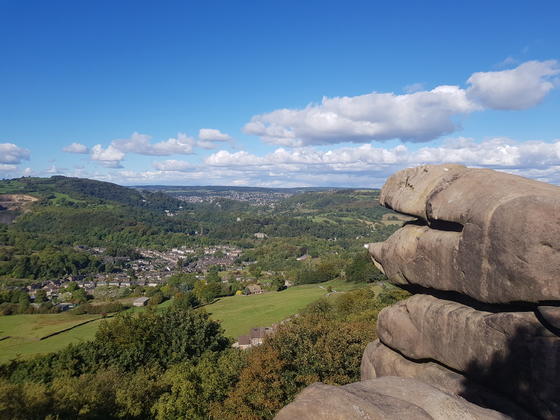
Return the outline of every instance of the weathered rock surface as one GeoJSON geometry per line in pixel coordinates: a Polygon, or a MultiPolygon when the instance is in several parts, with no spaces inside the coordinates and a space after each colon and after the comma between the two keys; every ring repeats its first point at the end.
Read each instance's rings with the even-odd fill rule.
{"type": "Polygon", "coordinates": [[[361,380],[365,381],[379,377],[392,376],[419,380],[442,391],[463,397],[470,402],[484,407],[493,409],[508,415],[516,419],[535,419],[528,412],[517,405],[486,387],[482,386],[460,374],[433,362],[417,362],[409,360],[377,340],[368,345],[365,350],[361,361],[361,380]]]}
{"type": "Polygon", "coordinates": [[[430,165],[403,170],[390,177],[382,190],[380,200],[382,204],[397,211],[420,217],[428,226],[405,226],[385,242],[369,246],[371,255],[383,268],[389,279],[399,284],[417,284],[441,290],[454,290],[484,302],[494,303],[519,301],[534,302],[560,300],[560,187],[490,170],[468,168],[458,165],[430,165]]]}
{"type": "Polygon", "coordinates": [[[495,313],[478,311],[468,306],[426,295],[416,295],[381,311],[378,318],[377,329],[380,340],[389,347],[396,349],[408,358],[419,360],[434,360],[463,373],[468,377],[497,391],[509,395],[533,412],[547,418],[560,418],[560,339],[541,324],[533,312],[503,312],[495,313]]]}
{"type": "Polygon", "coordinates": [[[416,380],[392,377],[384,377],[338,387],[317,383],[308,387],[297,396],[295,401],[283,408],[276,416],[275,420],[344,420],[355,419],[382,420],[389,419],[400,420],[404,419],[463,420],[486,419],[508,419],[511,418],[495,411],[483,408],[473,404],[459,397],[442,391],[432,386],[416,380]]]}
{"type": "Polygon", "coordinates": [[[540,315],[544,320],[546,324],[560,332],[560,307],[552,306],[540,306],[536,309],[540,315]]]}

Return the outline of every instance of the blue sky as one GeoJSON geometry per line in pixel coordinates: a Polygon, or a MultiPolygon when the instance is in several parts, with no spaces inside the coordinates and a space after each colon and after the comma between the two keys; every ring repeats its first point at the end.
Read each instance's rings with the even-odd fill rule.
{"type": "Polygon", "coordinates": [[[109,2],[0,0],[0,177],[66,175],[96,178],[128,185],[145,184],[300,186],[304,185],[380,186],[388,174],[402,167],[426,163],[452,162],[499,169],[551,182],[560,183],[560,33],[557,22],[560,11],[559,2],[448,2],[297,1],[109,2]]]}

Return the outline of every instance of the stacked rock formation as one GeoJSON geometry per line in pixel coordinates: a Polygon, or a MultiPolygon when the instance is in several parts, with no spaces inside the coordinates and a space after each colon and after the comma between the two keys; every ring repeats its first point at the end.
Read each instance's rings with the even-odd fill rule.
{"type": "Polygon", "coordinates": [[[363,356],[361,370],[362,382],[337,388],[316,384],[309,387],[279,413],[278,418],[424,418],[409,410],[422,409],[428,418],[527,418],[560,419],[560,187],[490,170],[468,168],[460,165],[428,165],[401,171],[390,177],[380,193],[381,204],[398,212],[417,217],[417,221],[405,225],[383,243],[369,244],[369,251],[374,263],[383,270],[391,282],[412,291],[415,295],[380,312],[377,325],[378,340],[368,345],[363,356]],[[346,401],[323,416],[325,404],[321,400],[346,401]],[[306,406],[307,415],[291,415],[306,406]],[[390,392],[385,392],[386,381],[401,380],[390,384],[390,392]],[[383,400],[376,395],[386,395],[385,405],[377,404],[383,400]],[[394,406],[405,410],[395,415],[394,406]],[[452,400],[455,411],[447,411],[452,400]],[[398,396],[394,391],[399,387],[403,390],[398,396]],[[313,415],[315,401],[318,415],[313,415]]]}

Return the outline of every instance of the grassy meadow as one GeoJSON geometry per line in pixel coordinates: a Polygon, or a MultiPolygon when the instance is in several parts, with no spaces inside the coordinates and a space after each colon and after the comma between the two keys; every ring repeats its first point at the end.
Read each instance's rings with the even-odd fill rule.
{"type": "MultiPolygon", "coordinates": [[[[94,337],[100,322],[102,322],[101,315],[75,315],[68,313],[58,314],[14,315],[0,316],[0,364],[18,358],[28,358],[34,355],[57,351],[70,344],[90,340],[94,337]],[[71,329],[49,337],[44,337],[71,328],[71,329]]],[[[280,292],[270,292],[259,295],[225,297],[210,305],[204,307],[213,319],[221,321],[227,335],[235,338],[246,333],[251,327],[272,325],[299,312],[313,301],[327,294],[327,287],[331,286],[333,290],[341,292],[353,289],[364,285],[344,282],[339,279],[324,283],[305,285],[292,287],[280,292]]],[[[158,306],[163,307],[170,305],[172,301],[167,301],[158,306]]],[[[145,308],[130,308],[134,312],[145,310],[145,308]]]]}
{"type": "Polygon", "coordinates": [[[20,357],[24,358],[37,353],[46,353],[58,350],[69,344],[91,339],[94,335],[102,315],[74,315],[66,313],[58,314],[14,315],[0,316],[0,363],[6,362],[12,359],[20,357]],[[51,337],[43,338],[49,335],[73,327],[73,329],[51,337]],[[83,325],[78,325],[88,321],[92,321],[83,325]]]}
{"type": "MultiPolygon", "coordinates": [[[[16,358],[27,358],[37,354],[42,354],[56,351],[72,343],[77,343],[93,339],[102,319],[101,315],[76,315],[67,312],[56,314],[18,315],[0,316],[0,364],[16,358]],[[70,329],[59,334],[48,337],[49,335],[66,329],[70,329]]],[[[132,307],[127,311],[134,312],[145,310],[145,307],[132,307]]],[[[162,309],[170,305],[172,301],[167,301],[157,306],[162,309]]]]}
{"type": "Polygon", "coordinates": [[[270,326],[299,312],[310,303],[327,294],[326,287],[331,286],[334,291],[345,291],[365,286],[363,284],[355,284],[337,280],[333,280],[324,283],[295,286],[280,292],[270,292],[257,295],[225,297],[210,305],[204,306],[212,319],[221,321],[227,335],[234,338],[247,333],[250,328],[260,326],[270,326]]]}

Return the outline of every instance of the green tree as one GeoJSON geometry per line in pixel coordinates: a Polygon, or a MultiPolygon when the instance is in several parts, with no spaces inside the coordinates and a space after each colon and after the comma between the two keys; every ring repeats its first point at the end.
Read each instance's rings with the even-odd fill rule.
{"type": "Polygon", "coordinates": [[[85,289],[81,288],[78,289],[73,291],[71,301],[74,303],[79,304],[86,303],[87,301],[87,295],[85,289]]]}
{"type": "Polygon", "coordinates": [[[168,285],[172,286],[180,291],[185,292],[193,289],[196,281],[197,280],[195,274],[189,273],[176,273],[169,277],[167,281],[168,285]]]}
{"type": "Polygon", "coordinates": [[[221,279],[218,273],[218,271],[214,270],[209,270],[205,278],[206,282],[209,283],[220,283],[221,281],[221,279]]]}
{"type": "Polygon", "coordinates": [[[181,418],[198,419],[211,418],[211,411],[214,406],[225,399],[227,395],[235,386],[239,378],[239,371],[244,367],[245,355],[242,351],[231,349],[221,353],[207,353],[195,364],[187,362],[175,365],[163,375],[162,382],[168,387],[169,391],[164,393],[151,410],[157,419],[181,418]]]}
{"type": "Polygon", "coordinates": [[[281,291],[285,289],[286,289],[285,282],[282,278],[277,277],[272,280],[272,287],[277,291],[281,291]]]}
{"type": "Polygon", "coordinates": [[[200,280],[195,283],[194,291],[193,291],[196,297],[200,302],[205,303],[209,303],[213,301],[217,297],[221,294],[222,290],[221,283],[212,282],[207,284],[205,281],[200,280]]]}
{"type": "Polygon", "coordinates": [[[48,387],[43,384],[31,382],[27,382],[22,384],[12,384],[5,380],[0,378],[0,418],[4,419],[23,420],[44,418],[51,412],[52,402],[48,393],[48,387]]]}
{"type": "Polygon", "coordinates": [[[248,270],[250,274],[256,278],[258,280],[262,275],[262,267],[261,267],[257,264],[252,264],[248,266],[248,270]]]}
{"type": "Polygon", "coordinates": [[[21,294],[19,298],[18,305],[18,312],[20,313],[24,313],[28,310],[30,305],[29,302],[29,296],[28,298],[27,294],[21,294]]]}
{"type": "Polygon", "coordinates": [[[148,303],[149,305],[154,306],[158,305],[164,301],[164,296],[162,292],[161,291],[157,291],[151,295],[148,303]]]}
{"type": "Polygon", "coordinates": [[[313,314],[300,317],[280,327],[278,331],[260,346],[252,349],[248,353],[246,367],[241,371],[239,381],[231,391],[226,399],[213,410],[213,417],[223,419],[271,419],[277,411],[292,400],[303,387],[318,381],[330,384],[344,384],[359,380],[360,359],[366,344],[374,338],[374,329],[371,323],[359,322],[352,323],[333,320],[313,314]]]}
{"type": "Polygon", "coordinates": [[[193,292],[188,292],[184,293],[179,291],[174,297],[172,304],[174,306],[180,307],[183,309],[189,309],[196,308],[200,303],[193,292]]]}
{"type": "Polygon", "coordinates": [[[79,289],[78,285],[76,282],[70,281],[72,282],[68,282],[67,286],[65,288],[66,291],[69,292],[73,292],[79,289]]]}
{"type": "Polygon", "coordinates": [[[345,272],[347,281],[361,283],[368,283],[385,280],[386,278],[373,264],[367,252],[363,253],[354,254],[354,256],[346,266],[344,270],[345,272]]]}
{"type": "Polygon", "coordinates": [[[53,382],[51,387],[51,391],[54,404],[53,412],[62,418],[77,418],[77,417],[98,419],[113,417],[113,413],[116,413],[118,408],[115,398],[115,391],[121,385],[123,377],[119,371],[114,369],[102,369],[94,374],[84,374],[77,377],[69,377],[65,376],[56,378],[53,382]]]}
{"type": "Polygon", "coordinates": [[[47,301],[47,296],[45,290],[41,289],[38,289],[35,294],[35,298],[34,302],[37,303],[42,303],[47,301]]]}
{"type": "Polygon", "coordinates": [[[127,376],[116,389],[116,403],[118,407],[117,412],[111,414],[121,418],[132,418],[145,419],[154,417],[151,412],[153,406],[158,400],[161,394],[166,391],[168,387],[166,383],[161,380],[162,369],[152,366],[142,367],[132,374],[127,376]]]}
{"type": "Polygon", "coordinates": [[[12,272],[12,276],[16,278],[24,278],[33,276],[33,269],[30,257],[26,256],[18,259],[12,272]]]}
{"type": "Polygon", "coordinates": [[[103,323],[99,328],[94,343],[105,362],[117,366],[127,371],[133,370],[141,366],[156,364],[165,368],[182,361],[200,357],[206,351],[220,351],[226,348],[230,342],[223,335],[220,324],[209,319],[207,314],[201,310],[194,311],[175,306],[159,311],[145,311],[135,315],[127,313],[120,314],[111,322],[103,323]]]}

